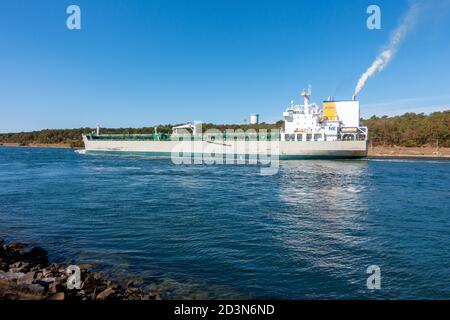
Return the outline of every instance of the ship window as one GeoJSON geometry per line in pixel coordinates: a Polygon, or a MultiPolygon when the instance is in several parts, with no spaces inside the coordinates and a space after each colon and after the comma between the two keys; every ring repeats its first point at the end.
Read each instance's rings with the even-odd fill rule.
{"type": "Polygon", "coordinates": [[[297,141],[302,141],[302,139],[303,135],[301,134],[297,134],[297,141]]]}
{"type": "Polygon", "coordinates": [[[322,135],[320,134],[314,134],[314,141],[319,141],[317,140],[321,139],[322,135]]]}
{"type": "Polygon", "coordinates": [[[311,141],[312,139],[312,134],[306,134],[306,141],[311,141]]]}
{"type": "Polygon", "coordinates": [[[294,141],[295,139],[295,134],[285,134],[285,140],[288,141],[294,141]]]}

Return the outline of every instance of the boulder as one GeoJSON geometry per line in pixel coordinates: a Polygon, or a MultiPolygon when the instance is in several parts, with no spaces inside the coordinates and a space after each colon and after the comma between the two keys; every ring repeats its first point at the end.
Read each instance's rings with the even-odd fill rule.
{"type": "Polygon", "coordinates": [[[99,300],[106,300],[110,298],[112,298],[115,293],[115,290],[113,288],[109,287],[108,288],[97,295],[96,299],[99,300]]]}
{"type": "Polygon", "coordinates": [[[60,281],[56,281],[54,282],[49,284],[49,292],[52,293],[57,293],[62,292],[64,291],[66,287],[60,281]]]}
{"type": "Polygon", "coordinates": [[[34,247],[29,251],[24,253],[23,256],[23,260],[30,263],[37,265],[38,264],[42,266],[47,266],[48,264],[48,255],[47,251],[40,247],[34,247]]]}
{"type": "Polygon", "coordinates": [[[48,291],[49,285],[49,283],[45,281],[37,279],[33,280],[32,284],[37,285],[43,288],[44,290],[44,292],[48,291]]]}
{"type": "Polygon", "coordinates": [[[7,271],[9,272],[1,271],[0,272],[0,280],[13,281],[18,279],[24,276],[25,274],[21,272],[15,272],[7,271]]]}
{"type": "Polygon", "coordinates": [[[7,263],[0,260],[0,271],[8,271],[9,268],[7,263]]]}
{"type": "Polygon", "coordinates": [[[51,300],[65,300],[65,293],[63,292],[58,292],[54,294],[48,299],[51,300]]]}
{"type": "MultiPolygon", "coordinates": [[[[49,270],[55,275],[59,274],[60,272],[61,274],[60,268],[61,270],[61,266],[57,263],[52,263],[46,268],[49,270]]],[[[63,268],[62,273],[65,273],[65,269],[64,270],[63,268]]]]}
{"type": "Polygon", "coordinates": [[[40,280],[41,279],[45,278],[44,277],[43,273],[41,273],[43,272],[38,270],[37,269],[35,278],[40,280]]]}
{"type": "Polygon", "coordinates": [[[19,251],[24,249],[28,247],[28,245],[23,243],[17,242],[12,242],[12,243],[5,245],[5,249],[8,250],[15,250],[19,251]]]}
{"type": "Polygon", "coordinates": [[[38,265],[33,266],[30,270],[30,271],[34,271],[36,272],[41,271],[42,268],[41,265],[38,264],[38,265]]]}
{"type": "Polygon", "coordinates": [[[7,255],[7,253],[5,249],[6,248],[2,248],[4,247],[0,245],[0,259],[5,259],[7,255]]]}
{"type": "Polygon", "coordinates": [[[32,284],[35,279],[36,273],[31,271],[30,272],[23,274],[25,275],[17,279],[17,283],[20,284],[32,284]]]}
{"type": "Polygon", "coordinates": [[[40,281],[44,282],[48,284],[53,283],[57,281],[57,278],[53,277],[48,277],[40,279],[40,281]]]}
{"type": "Polygon", "coordinates": [[[93,274],[87,274],[83,282],[82,283],[81,288],[85,290],[92,290],[96,287],[97,283],[97,279],[95,278],[93,274]]]}
{"type": "Polygon", "coordinates": [[[51,271],[46,269],[45,267],[43,270],[42,268],[42,274],[44,278],[47,277],[51,276],[52,274],[52,272],[51,271]]]}
{"type": "Polygon", "coordinates": [[[20,289],[19,290],[33,294],[38,295],[43,295],[45,294],[47,290],[46,287],[45,287],[38,283],[34,283],[28,284],[25,283],[21,283],[16,286],[20,289]]]}
{"type": "Polygon", "coordinates": [[[21,261],[8,265],[10,270],[18,271],[26,273],[30,271],[31,268],[29,263],[21,261]]]}

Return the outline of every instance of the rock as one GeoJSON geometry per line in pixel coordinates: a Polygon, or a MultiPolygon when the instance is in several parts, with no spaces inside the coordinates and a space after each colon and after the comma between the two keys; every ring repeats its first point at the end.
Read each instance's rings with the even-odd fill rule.
{"type": "Polygon", "coordinates": [[[29,263],[20,261],[21,262],[12,263],[14,264],[9,265],[9,269],[12,270],[18,271],[26,273],[30,271],[31,268],[30,267],[29,263]]]}
{"type": "Polygon", "coordinates": [[[17,242],[12,242],[14,243],[7,244],[5,247],[6,250],[15,250],[19,251],[24,249],[28,247],[26,244],[17,242]]]}
{"type": "Polygon", "coordinates": [[[52,273],[51,271],[46,269],[45,267],[43,270],[42,268],[42,274],[45,279],[47,277],[53,274],[52,273]]]}
{"type": "Polygon", "coordinates": [[[144,295],[141,289],[133,287],[129,287],[126,289],[125,296],[128,300],[142,300],[144,295]]]}
{"type": "Polygon", "coordinates": [[[23,291],[33,294],[39,295],[43,295],[46,293],[47,289],[43,286],[38,283],[27,284],[25,283],[20,283],[22,284],[18,284],[18,288],[23,291]]]}
{"type": "Polygon", "coordinates": [[[32,284],[35,279],[35,277],[36,273],[31,271],[30,271],[23,276],[18,279],[17,278],[17,283],[20,284],[32,284]]]}
{"type": "Polygon", "coordinates": [[[93,289],[96,285],[97,284],[97,280],[95,278],[92,274],[88,274],[85,278],[83,282],[82,283],[81,288],[87,290],[93,289]]]}
{"type": "Polygon", "coordinates": [[[44,288],[45,291],[48,291],[49,285],[49,283],[45,281],[41,280],[39,280],[35,279],[32,283],[32,284],[40,286],[40,287],[44,288]]]}
{"type": "Polygon", "coordinates": [[[159,290],[158,290],[154,288],[153,288],[148,291],[148,295],[146,296],[149,298],[145,300],[161,300],[161,298],[159,290]]]}
{"type": "Polygon", "coordinates": [[[7,255],[7,253],[5,249],[4,250],[3,246],[0,245],[0,259],[5,259],[7,255]]]}
{"type": "Polygon", "coordinates": [[[57,281],[57,278],[53,277],[46,277],[48,278],[43,278],[39,280],[43,282],[50,284],[48,283],[53,283],[57,281]]]}
{"type": "Polygon", "coordinates": [[[61,282],[57,281],[50,284],[49,285],[49,292],[52,293],[56,293],[63,292],[65,288],[65,287],[61,282]]]}
{"type": "MultiPolygon", "coordinates": [[[[52,263],[46,268],[49,270],[55,275],[59,273],[62,273],[58,270],[62,269],[60,265],[56,263],[52,263]]],[[[62,272],[65,273],[65,269],[63,269],[62,272]]]]}
{"type": "Polygon", "coordinates": [[[23,264],[24,263],[20,261],[20,262],[13,263],[8,267],[13,268],[20,268],[23,264]]]}
{"type": "Polygon", "coordinates": [[[25,274],[21,272],[15,272],[7,271],[9,272],[1,271],[0,272],[0,279],[3,280],[11,281],[16,280],[24,276],[25,274]]]}
{"type": "Polygon", "coordinates": [[[8,264],[12,264],[18,261],[21,261],[22,259],[22,255],[19,251],[12,249],[8,249],[5,245],[6,255],[4,258],[4,259],[8,264]]]}
{"type": "Polygon", "coordinates": [[[25,252],[23,255],[23,260],[37,265],[38,264],[43,266],[47,266],[48,264],[48,255],[47,251],[40,247],[33,247],[29,252],[25,252]]]}
{"type": "Polygon", "coordinates": [[[51,300],[56,300],[60,301],[61,300],[65,300],[65,293],[63,292],[58,292],[54,294],[48,299],[51,300]]]}
{"type": "Polygon", "coordinates": [[[137,288],[132,287],[128,287],[126,291],[127,294],[132,295],[136,295],[141,293],[141,290],[137,288]]]}
{"type": "Polygon", "coordinates": [[[32,267],[30,270],[31,271],[37,272],[41,270],[42,269],[41,265],[38,264],[38,265],[32,267]]]}
{"type": "Polygon", "coordinates": [[[5,242],[3,238],[0,237],[0,246],[3,246],[4,242],[5,242]]]}
{"type": "Polygon", "coordinates": [[[21,299],[76,300],[138,300],[161,299],[158,289],[144,293],[138,286],[135,286],[136,281],[128,281],[125,287],[109,280],[97,272],[88,271],[93,267],[90,265],[80,265],[82,283],[80,288],[73,290],[67,289],[67,280],[69,275],[66,272],[65,265],[54,263],[49,264],[47,251],[39,247],[29,247],[25,244],[19,243],[4,244],[4,240],[0,238],[0,300],[5,299],[21,299]]]}
{"type": "Polygon", "coordinates": [[[0,261],[0,271],[8,271],[9,268],[7,263],[2,261],[0,261]]]}
{"type": "Polygon", "coordinates": [[[86,292],[83,290],[81,290],[76,293],[76,297],[80,298],[82,299],[86,297],[86,292]]]}
{"type": "Polygon", "coordinates": [[[115,294],[115,290],[113,288],[109,287],[108,288],[97,295],[96,299],[99,300],[105,300],[110,298],[115,294]]]}

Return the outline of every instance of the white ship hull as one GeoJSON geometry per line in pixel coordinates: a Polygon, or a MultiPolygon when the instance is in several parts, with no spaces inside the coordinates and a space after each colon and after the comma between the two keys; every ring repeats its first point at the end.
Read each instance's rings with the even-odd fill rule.
{"type": "Polygon", "coordinates": [[[220,155],[227,157],[242,158],[259,157],[267,157],[283,159],[302,159],[321,158],[325,159],[350,158],[361,158],[367,156],[367,141],[253,141],[141,141],[125,140],[121,141],[113,140],[90,140],[83,136],[86,153],[109,154],[133,154],[138,155],[167,157],[176,156],[191,156],[216,157],[220,155]]]}

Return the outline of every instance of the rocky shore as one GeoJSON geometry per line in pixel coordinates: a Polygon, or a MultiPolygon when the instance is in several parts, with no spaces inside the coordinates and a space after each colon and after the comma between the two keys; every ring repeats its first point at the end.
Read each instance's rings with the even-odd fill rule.
{"type": "Polygon", "coordinates": [[[31,247],[26,244],[14,242],[7,243],[0,237],[0,299],[13,300],[160,300],[160,293],[156,290],[145,292],[131,281],[125,286],[114,283],[97,273],[92,271],[87,267],[79,266],[78,282],[69,282],[75,276],[67,266],[49,261],[46,250],[40,247],[31,247]]]}

